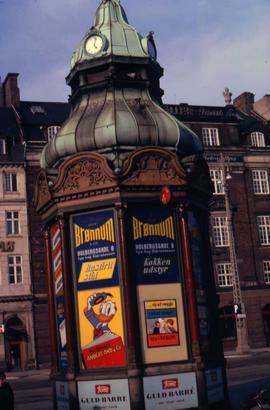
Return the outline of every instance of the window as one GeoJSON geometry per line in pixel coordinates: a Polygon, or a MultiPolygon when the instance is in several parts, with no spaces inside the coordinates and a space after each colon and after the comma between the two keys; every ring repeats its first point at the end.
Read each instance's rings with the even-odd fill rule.
{"type": "Polygon", "coordinates": [[[36,115],[34,114],[46,114],[45,109],[44,111],[43,107],[39,106],[31,106],[30,109],[32,113],[32,114],[36,115]]]}
{"type": "Polygon", "coordinates": [[[0,154],[6,154],[6,143],[4,139],[0,139],[0,154]]]}
{"type": "Polygon", "coordinates": [[[263,268],[264,278],[265,284],[270,284],[270,260],[266,260],[264,261],[263,262],[263,268]]]}
{"type": "Polygon", "coordinates": [[[212,180],[214,187],[214,194],[224,194],[223,177],[223,173],[221,169],[210,169],[210,176],[212,180]]]}
{"type": "Polygon", "coordinates": [[[17,175],[14,173],[3,173],[3,182],[4,192],[17,192],[17,175]]]}
{"type": "Polygon", "coordinates": [[[269,173],[265,170],[253,170],[252,172],[252,176],[254,193],[257,194],[269,194],[268,174],[269,173]]]}
{"type": "Polygon", "coordinates": [[[212,217],[212,226],[213,234],[214,244],[216,247],[220,247],[229,246],[229,239],[228,224],[227,217],[212,217]]]}
{"type": "Polygon", "coordinates": [[[56,134],[60,128],[60,126],[50,126],[49,128],[48,126],[47,133],[47,137],[48,141],[52,139],[56,134]]]}
{"type": "Polygon", "coordinates": [[[218,129],[216,128],[202,128],[202,139],[203,145],[208,146],[219,146],[220,144],[218,132],[218,129]]]}
{"type": "Polygon", "coordinates": [[[231,263],[219,263],[221,264],[216,264],[217,280],[218,286],[221,287],[227,287],[232,286],[232,268],[231,263]]]}
{"type": "Polygon", "coordinates": [[[255,147],[265,147],[265,141],[264,134],[260,132],[255,132],[251,133],[251,145],[255,147]]]}
{"type": "Polygon", "coordinates": [[[270,216],[266,215],[268,216],[258,216],[258,224],[259,236],[260,244],[263,245],[270,245],[270,216]]]}
{"type": "Polygon", "coordinates": [[[20,233],[19,216],[19,212],[17,211],[7,211],[6,214],[6,227],[7,235],[16,235],[20,233]]]}
{"type": "Polygon", "coordinates": [[[22,257],[20,256],[8,256],[8,265],[9,279],[9,283],[12,284],[17,284],[22,283],[22,257]]]}

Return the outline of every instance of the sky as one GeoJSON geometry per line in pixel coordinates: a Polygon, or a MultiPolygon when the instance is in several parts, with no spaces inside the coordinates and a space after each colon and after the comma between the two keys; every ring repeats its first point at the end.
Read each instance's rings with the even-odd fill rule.
{"type": "MultiPolygon", "coordinates": [[[[174,104],[183,103],[209,105],[224,105],[223,90],[229,86],[234,98],[245,91],[254,92],[256,100],[270,93],[270,0],[122,0],[121,3],[125,10],[131,25],[144,35],[153,30],[158,53],[158,62],[164,69],[164,75],[160,83],[164,91],[163,102],[174,104]]],[[[3,80],[9,71],[19,73],[19,84],[22,100],[35,101],[66,101],[70,92],[65,82],[65,78],[69,72],[70,60],[73,52],[87,30],[91,27],[95,12],[101,0],[0,0],[0,74],[3,80]]]]}

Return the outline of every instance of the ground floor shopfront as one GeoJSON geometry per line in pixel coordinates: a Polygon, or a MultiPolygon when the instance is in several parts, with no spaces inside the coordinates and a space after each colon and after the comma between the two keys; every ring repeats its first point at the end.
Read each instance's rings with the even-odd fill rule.
{"type": "MultiPolygon", "coordinates": [[[[270,288],[255,288],[257,289],[242,290],[242,295],[245,306],[247,318],[248,338],[248,343],[251,348],[258,348],[268,346],[270,345],[270,288]]],[[[236,331],[232,289],[219,293],[220,301],[219,306],[220,328],[223,337],[224,347],[226,349],[233,348],[236,344],[236,331]]]]}
{"type": "Polygon", "coordinates": [[[1,323],[0,344],[0,368],[11,371],[14,370],[22,370],[35,367],[36,362],[35,357],[34,327],[32,309],[32,302],[29,297],[21,298],[17,297],[13,299],[1,298],[0,305],[0,319],[1,323]]]}

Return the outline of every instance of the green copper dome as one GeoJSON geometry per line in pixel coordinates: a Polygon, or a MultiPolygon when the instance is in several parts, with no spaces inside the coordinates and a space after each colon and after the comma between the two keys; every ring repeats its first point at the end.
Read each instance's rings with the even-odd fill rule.
{"type": "Polygon", "coordinates": [[[147,44],[147,37],[142,37],[128,22],[125,12],[120,4],[120,0],[103,0],[96,12],[93,25],[84,36],[72,57],[71,64],[72,69],[76,64],[102,57],[113,55],[114,56],[120,56],[145,58],[149,56],[147,44]],[[87,39],[95,35],[101,36],[104,43],[99,51],[95,54],[88,53],[86,47],[87,39]]]}
{"type": "Polygon", "coordinates": [[[41,166],[45,168],[56,167],[59,162],[69,156],[80,152],[95,151],[105,155],[115,168],[119,168],[129,153],[139,147],[148,146],[158,146],[177,151],[183,156],[194,154],[201,151],[202,147],[199,139],[192,131],[163,109],[161,100],[162,92],[159,85],[159,80],[164,71],[156,61],[156,50],[151,31],[146,37],[140,36],[134,28],[129,25],[125,13],[118,0],[103,0],[97,10],[93,26],[84,37],[73,57],[72,67],[67,80],[72,89],[72,93],[70,101],[72,109],[70,116],[63,125],[55,137],[50,140],[43,150],[41,158],[41,166]]]}

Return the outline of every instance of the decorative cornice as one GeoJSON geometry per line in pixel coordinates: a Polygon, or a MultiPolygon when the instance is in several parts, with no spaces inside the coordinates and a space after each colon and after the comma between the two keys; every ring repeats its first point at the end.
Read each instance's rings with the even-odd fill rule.
{"type": "Polygon", "coordinates": [[[38,176],[36,186],[35,205],[38,212],[45,215],[53,214],[62,210],[68,206],[76,207],[76,204],[89,204],[89,197],[93,203],[100,201],[119,201],[120,197],[130,192],[145,193],[159,192],[162,186],[171,187],[172,191],[188,191],[195,198],[197,194],[209,197],[211,193],[211,183],[206,162],[201,156],[192,156],[181,160],[176,152],[156,147],[145,147],[136,150],[127,156],[121,172],[115,174],[110,166],[110,162],[102,154],[87,152],[80,154],[75,154],[61,164],[58,173],[54,169],[54,175],[58,176],[53,180],[52,176],[47,176],[43,169],[38,176]]]}
{"type": "Polygon", "coordinates": [[[178,160],[175,153],[170,152],[166,150],[154,147],[139,149],[129,156],[124,166],[124,170],[121,176],[121,186],[161,186],[165,185],[176,186],[186,185],[186,173],[178,160]]]}
{"type": "Polygon", "coordinates": [[[107,160],[99,154],[95,153],[87,153],[83,154],[76,154],[62,164],[59,169],[59,175],[52,189],[55,196],[60,196],[71,195],[79,192],[81,193],[89,191],[94,191],[101,188],[110,187],[115,184],[115,177],[111,169],[109,168],[107,160]]]}
{"type": "Polygon", "coordinates": [[[15,295],[11,296],[1,296],[0,299],[0,303],[11,303],[23,301],[31,301],[33,300],[33,296],[31,295],[15,295]]]}

